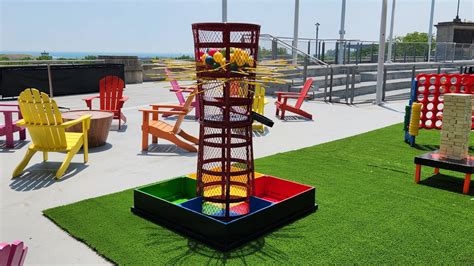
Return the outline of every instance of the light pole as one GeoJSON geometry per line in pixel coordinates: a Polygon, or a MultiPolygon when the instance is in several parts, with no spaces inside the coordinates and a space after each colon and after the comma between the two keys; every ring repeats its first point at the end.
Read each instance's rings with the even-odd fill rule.
{"type": "Polygon", "coordinates": [[[381,17],[380,26],[379,47],[378,52],[378,58],[377,75],[376,94],[376,98],[375,103],[378,105],[382,104],[383,92],[383,80],[384,66],[385,44],[386,27],[387,9],[387,0],[383,0],[382,3],[381,17]]]}
{"type": "Polygon", "coordinates": [[[391,18],[390,29],[389,38],[388,53],[386,62],[389,63],[391,63],[392,54],[393,38],[393,34],[394,22],[395,12],[396,0],[392,0],[392,7],[391,18]]]}
{"type": "Polygon", "coordinates": [[[293,64],[296,65],[297,63],[297,51],[296,51],[298,44],[298,32],[299,14],[299,0],[295,0],[295,4],[294,21],[294,26],[293,41],[292,46],[293,44],[292,50],[292,54],[293,64]]]}
{"type": "Polygon", "coordinates": [[[316,39],[315,52],[315,57],[318,58],[318,36],[320,23],[316,22],[318,23],[315,23],[316,29],[316,34],[315,41],[316,39]]]}
{"type": "Polygon", "coordinates": [[[227,0],[222,0],[222,22],[227,22],[227,0]]]}
{"type": "Polygon", "coordinates": [[[344,52],[342,48],[342,43],[344,39],[345,31],[345,16],[346,4],[346,0],[342,0],[341,15],[341,23],[339,32],[340,36],[339,45],[339,49],[338,54],[339,52],[338,59],[338,64],[343,64],[343,58],[344,52]]]}
{"type": "Polygon", "coordinates": [[[459,17],[459,12],[460,0],[458,0],[457,9],[457,14],[455,19],[453,19],[453,22],[457,22],[457,23],[461,22],[461,19],[459,17]]]}
{"type": "Polygon", "coordinates": [[[432,39],[432,35],[433,21],[435,5],[435,0],[432,0],[431,5],[430,19],[429,23],[428,40],[428,60],[426,61],[430,62],[431,60],[432,39]]]}

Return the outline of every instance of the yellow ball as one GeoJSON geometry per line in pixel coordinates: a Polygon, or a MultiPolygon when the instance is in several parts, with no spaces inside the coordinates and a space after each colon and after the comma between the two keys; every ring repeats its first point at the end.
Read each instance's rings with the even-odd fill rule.
{"type": "Polygon", "coordinates": [[[242,54],[242,50],[240,48],[236,48],[234,49],[234,53],[236,56],[240,56],[242,54]]]}
{"type": "Polygon", "coordinates": [[[246,62],[250,67],[253,67],[254,65],[254,61],[253,57],[249,56],[248,55],[246,62]]]}
{"type": "Polygon", "coordinates": [[[223,53],[217,52],[215,52],[213,56],[214,61],[219,62],[223,59],[221,58],[224,58],[222,54],[223,53]]]}
{"type": "Polygon", "coordinates": [[[243,55],[242,57],[242,53],[241,55],[237,56],[236,61],[237,65],[240,67],[244,65],[246,61],[244,57],[243,55]]]}
{"type": "Polygon", "coordinates": [[[202,55],[201,58],[200,57],[202,63],[205,63],[205,61],[208,56],[208,54],[206,53],[202,55]]]}
{"type": "Polygon", "coordinates": [[[230,56],[230,62],[233,63],[235,62],[236,58],[235,54],[233,53],[231,53],[230,56]]]}

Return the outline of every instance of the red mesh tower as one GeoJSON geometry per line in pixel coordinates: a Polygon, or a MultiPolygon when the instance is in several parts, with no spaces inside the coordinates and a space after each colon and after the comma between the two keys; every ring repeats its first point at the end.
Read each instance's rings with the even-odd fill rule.
{"type": "Polygon", "coordinates": [[[209,68],[200,59],[202,54],[213,48],[221,50],[228,64],[230,60],[231,49],[239,48],[245,51],[253,59],[251,67],[256,67],[260,26],[252,24],[230,23],[200,23],[192,25],[194,40],[197,76],[199,87],[199,104],[202,111],[200,119],[200,131],[197,173],[197,194],[202,197],[202,212],[207,215],[226,220],[250,213],[250,198],[254,193],[254,168],[252,138],[252,119],[251,115],[254,86],[251,81],[255,79],[255,74],[251,72],[246,74],[229,65],[224,68],[216,69],[209,68]]]}
{"type": "Polygon", "coordinates": [[[420,128],[431,129],[441,129],[442,125],[442,118],[441,120],[444,104],[443,95],[447,93],[455,93],[474,94],[474,75],[460,74],[419,74],[417,77],[418,85],[416,93],[416,101],[422,104],[420,122],[420,128]]]}

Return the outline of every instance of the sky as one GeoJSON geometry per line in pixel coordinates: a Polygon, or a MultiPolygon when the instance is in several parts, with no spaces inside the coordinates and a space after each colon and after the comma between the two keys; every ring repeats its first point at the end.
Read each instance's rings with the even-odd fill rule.
{"type": "MultiPolygon", "coordinates": [[[[191,53],[193,46],[191,24],[198,22],[221,22],[221,0],[139,0],[135,1],[111,0],[0,0],[0,51],[34,51],[97,52],[124,52],[191,53]]],[[[228,0],[228,22],[256,23],[261,25],[261,32],[277,36],[293,36],[294,0],[228,0]]],[[[341,0],[300,0],[299,36],[314,38],[316,21],[320,23],[319,38],[337,39],[340,25],[341,0]]],[[[347,0],[346,13],[346,39],[378,40],[382,0],[347,0]]],[[[431,0],[397,0],[394,30],[394,35],[399,36],[413,31],[428,32],[431,0]]],[[[436,0],[434,22],[451,21],[456,16],[457,0],[436,0]]],[[[474,0],[461,0],[460,16],[462,20],[474,21],[474,0]]],[[[387,37],[391,10],[392,0],[388,0],[387,37]]]]}

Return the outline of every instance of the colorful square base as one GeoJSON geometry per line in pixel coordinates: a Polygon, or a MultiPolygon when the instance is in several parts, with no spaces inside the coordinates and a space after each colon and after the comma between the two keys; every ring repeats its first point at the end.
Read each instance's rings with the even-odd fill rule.
{"type": "MultiPolygon", "coordinates": [[[[255,180],[255,196],[250,198],[250,212],[245,215],[234,214],[239,216],[229,221],[224,221],[202,214],[203,205],[201,197],[196,197],[196,180],[186,176],[152,184],[135,189],[134,194],[134,205],[131,209],[133,213],[165,226],[177,232],[196,239],[220,250],[226,251],[237,247],[301,217],[315,211],[317,207],[315,200],[315,188],[313,187],[265,175],[260,175],[255,180]]],[[[216,208],[216,212],[222,211],[216,208]]]]}

